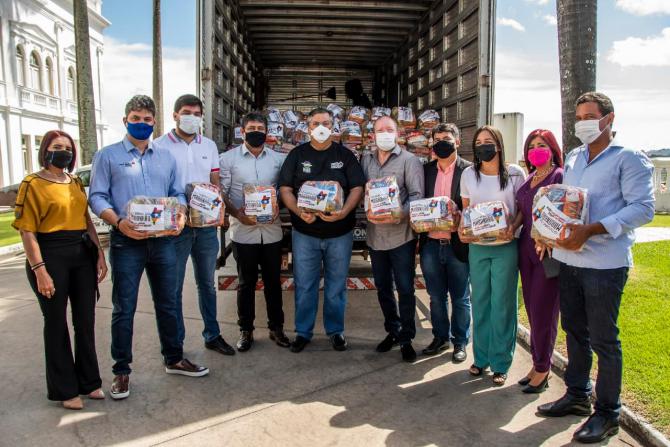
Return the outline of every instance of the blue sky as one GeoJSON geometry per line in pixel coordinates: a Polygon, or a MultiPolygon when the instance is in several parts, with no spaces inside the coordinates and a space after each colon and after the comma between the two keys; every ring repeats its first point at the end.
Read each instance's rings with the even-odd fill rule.
{"type": "MultiPolygon", "coordinates": [[[[624,144],[646,149],[670,147],[670,136],[657,129],[666,129],[668,121],[667,105],[670,101],[669,71],[670,67],[670,0],[600,0],[598,24],[598,89],[610,95],[614,102],[616,113],[615,125],[624,144]]],[[[537,127],[550,128],[560,137],[560,100],[555,0],[497,0],[497,30],[495,112],[524,112],[526,133],[537,127]]],[[[112,139],[123,133],[117,110],[122,107],[122,100],[135,93],[151,93],[150,56],[151,32],[151,0],[104,0],[102,14],[113,23],[105,32],[105,95],[103,99],[112,139]]],[[[164,92],[167,106],[182,92],[195,90],[195,0],[163,0],[164,92]]]]}

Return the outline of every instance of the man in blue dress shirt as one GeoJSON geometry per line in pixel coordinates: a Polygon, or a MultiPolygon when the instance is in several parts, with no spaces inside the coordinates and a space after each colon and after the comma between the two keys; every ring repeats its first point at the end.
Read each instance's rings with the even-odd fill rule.
{"type": "MultiPolygon", "coordinates": [[[[95,154],[92,169],[89,203],[94,213],[113,227],[110,237],[110,259],[113,283],[112,294],[113,311],[112,316],[112,356],[115,362],[113,366],[114,379],[111,388],[111,398],[124,399],[130,395],[129,376],[131,371],[133,323],[142,273],[145,269],[149,279],[155,310],[159,336],[167,373],[196,377],[208,374],[207,368],[193,364],[183,357],[183,347],[178,336],[178,322],[174,281],[177,274],[176,250],[173,237],[150,238],[147,233],[138,229],[126,217],[126,206],[134,196],[161,197],[177,197],[181,204],[186,205],[184,193],[176,178],[176,160],[167,150],[153,148],[150,139],[155,121],[156,108],[152,98],[138,94],[127,103],[123,120],[128,132],[122,141],[104,148],[95,154]]],[[[184,225],[184,216],[180,215],[180,227],[173,235],[178,235],[184,225]]]]}
{"type": "Polygon", "coordinates": [[[622,146],[616,142],[612,128],[615,114],[611,100],[601,93],[589,92],[577,99],[575,133],[584,145],[571,151],[565,161],[564,184],[588,189],[588,221],[582,225],[568,225],[569,234],[553,252],[554,258],[561,262],[559,279],[560,289],[560,306],[562,325],[567,334],[568,365],[565,376],[567,394],[557,401],[538,407],[539,413],[546,416],[563,416],[569,414],[590,415],[589,419],[574,433],[574,440],[586,443],[599,442],[618,432],[622,375],[622,353],[617,322],[622,293],[633,261],[631,250],[634,240],[634,229],[653,220],[655,205],[653,181],[653,166],[644,153],[622,146]],[[595,410],[592,414],[590,399],[592,391],[590,372],[594,350],[598,357],[595,410]]]}

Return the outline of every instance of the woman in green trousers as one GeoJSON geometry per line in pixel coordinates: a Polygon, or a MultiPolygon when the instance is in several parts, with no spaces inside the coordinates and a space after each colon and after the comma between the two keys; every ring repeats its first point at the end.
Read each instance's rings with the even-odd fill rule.
{"type": "Polygon", "coordinates": [[[471,299],[473,318],[473,340],[474,362],[470,369],[470,374],[480,377],[489,366],[493,372],[493,383],[498,386],[504,385],[512,361],[516,342],[518,265],[517,243],[514,237],[514,229],[518,228],[516,193],[525,180],[525,172],[517,165],[505,163],[502,133],[492,126],[483,126],[476,131],[473,138],[474,164],[464,171],[461,178],[461,189],[464,208],[485,202],[500,201],[506,204],[512,225],[505,236],[510,242],[499,245],[481,245],[476,243],[472,237],[462,236],[462,242],[471,242],[469,258],[472,293],[471,299]]]}

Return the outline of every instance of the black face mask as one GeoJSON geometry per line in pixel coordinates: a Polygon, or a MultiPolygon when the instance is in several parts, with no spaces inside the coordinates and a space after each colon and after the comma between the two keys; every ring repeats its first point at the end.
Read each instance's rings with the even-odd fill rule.
{"type": "Polygon", "coordinates": [[[454,153],[456,149],[455,144],[449,141],[436,141],[433,146],[433,151],[437,157],[442,159],[450,157],[454,153]]]}
{"type": "Polygon", "coordinates": [[[476,158],[482,161],[489,162],[496,156],[497,148],[495,144],[483,144],[475,147],[474,150],[474,154],[476,158]]]}
{"type": "Polygon", "coordinates": [[[245,140],[251,147],[256,148],[263,146],[266,139],[266,133],[259,131],[252,131],[250,132],[246,132],[244,138],[245,140]]]}
{"type": "Polygon", "coordinates": [[[73,153],[68,150],[59,150],[55,151],[48,151],[46,157],[47,165],[52,165],[58,168],[63,169],[69,166],[71,162],[73,157],[73,153]]]}

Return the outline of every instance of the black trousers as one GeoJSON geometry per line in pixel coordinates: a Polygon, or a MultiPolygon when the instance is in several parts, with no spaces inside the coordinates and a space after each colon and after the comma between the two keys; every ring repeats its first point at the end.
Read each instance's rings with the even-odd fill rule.
{"type": "Polygon", "coordinates": [[[65,238],[42,237],[38,236],[38,242],[47,271],[54,281],[55,294],[49,299],[38,292],[36,277],[26,262],[26,269],[29,282],[38,299],[44,321],[43,333],[45,350],[47,387],[49,400],[62,401],[71,399],[82,394],[87,394],[101,387],[102,383],[100,376],[95,346],[95,334],[94,330],[96,298],[96,269],[90,252],[77,234],[65,234],[65,238]],[[71,305],[72,321],[74,329],[74,357],[72,350],[66,315],[68,299],[71,305]]]}
{"type": "Polygon", "coordinates": [[[233,255],[237,264],[239,286],[237,294],[238,314],[238,323],[241,331],[253,331],[255,316],[255,294],[259,264],[264,287],[264,293],[268,318],[268,326],[271,331],[283,328],[284,320],[284,315],[282,307],[282,293],[280,280],[281,264],[281,242],[266,244],[242,244],[233,242],[233,255]]]}

